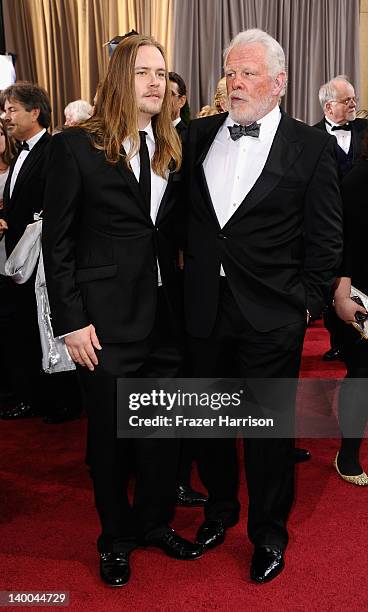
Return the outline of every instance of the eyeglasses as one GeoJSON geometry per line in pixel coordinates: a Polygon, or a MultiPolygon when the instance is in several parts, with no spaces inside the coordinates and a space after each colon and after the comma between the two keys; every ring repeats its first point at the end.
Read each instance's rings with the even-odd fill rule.
{"type": "Polygon", "coordinates": [[[351,102],[355,104],[357,104],[359,101],[359,97],[352,96],[354,97],[349,97],[342,100],[334,99],[330,100],[330,102],[334,102],[338,103],[343,104],[346,106],[348,106],[351,102]]]}
{"type": "Polygon", "coordinates": [[[171,91],[172,98],[173,97],[182,97],[180,94],[176,93],[173,91],[171,91]]]}

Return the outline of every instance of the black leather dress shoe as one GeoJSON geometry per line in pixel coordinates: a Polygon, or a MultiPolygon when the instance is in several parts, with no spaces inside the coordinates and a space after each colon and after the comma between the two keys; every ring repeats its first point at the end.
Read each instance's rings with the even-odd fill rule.
{"type": "Polygon", "coordinates": [[[60,424],[65,422],[75,420],[81,417],[81,411],[69,410],[62,410],[52,414],[45,415],[41,420],[46,424],[60,424]]]}
{"type": "Polygon", "coordinates": [[[325,361],[329,361],[342,360],[342,357],[340,349],[336,348],[332,348],[325,352],[322,358],[325,361]]]}
{"type": "Polygon", "coordinates": [[[129,553],[113,553],[108,552],[104,553],[100,553],[100,575],[102,580],[108,585],[112,587],[118,587],[123,586],[128,583],[130,576],[129,553]]]}
{"type": "Polygon", "coordinates": [[[6,410],[1,412],[1,418],[4,420],[13,420],[17,419],[28,418],[38,416],[38,411],[34,407],[29,404],[21,402],[16,405],[6,410]]]}
{"type": "Polygon", "coordinates": [[[158,538],[145,543],[148,545],[156,546],[165,552],[170,557],[181,560],[190,560],[199,558],[203,554],[203,550],[197,545],[189,541],[184,539],[176,533],[173,529],[170,529],[158,538]]]}
{"type": "Polygon", "coordinates": [[[224,542],[226,533],[226,527],[223,521],[217,520],[206,520],[199,528],[197,534],[195,543],[200,546],[204,549],[208,549],[213,548],[219,545],[224,542]]]}
{"type": "Polygon", "coordinates": [[[280,574],[284,567],[284,560],[282,550],[276,547],[260,546],[261,547],[256,547],[254,552],[251,565],[250,576],[253,581],[260,583],[268,582],[275,578],[279,574],[280,574]]]}
{"type": "Polygon", "coordinates": [[[202,506],[207,502],[207,497],[203,494],[194,490],[190,486],[184,485],[177,485],[176,494],[176,505],[178,506],[193,507],[197,507],[202,506]]]}
{"type": "Polygon", "coordinates": [[[311,454],[309,450],[301,448],[296,447],[294,450],[294,459],[295,463],[298,463],[307,461],[311,459],[311,454]]]}

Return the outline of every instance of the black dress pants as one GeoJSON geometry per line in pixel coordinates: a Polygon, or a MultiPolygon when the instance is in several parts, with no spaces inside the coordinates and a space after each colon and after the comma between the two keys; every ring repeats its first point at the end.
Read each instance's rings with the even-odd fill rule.
{"type": "MultiPolygon", "coordinates": [[[[301,314],[300,320],[288,326],[265,333],[253,329],[243,316],[229,288],[227,281],[222,279],[217,320],[210,338],[191,338],[191,357],[193,361],[194,377],[228,376],[226,353],[237,360],[235,376],[239,375],[248,379],[274,379],[265,386],[265,403],[271,398],[272,407],[288,415],[293,421],[296,386],[292,381],[288,387],[289,392],[286,401],[284,378],[295,379],[298,375],[306,322],[301,314]]],[[[294,497],[294,462],[293,458],[294,438],[244,438],[244,457],[249,499],[248,524],[248,535],[254,545],[275,545],[285,547],[288,540],[286,522],[294,497]]],[[[199,440],[197,453],[200,476],[209,493],[209,499],[205,507],[206,519],[221,519],[229,526],[237,522],[239,511],[237,495],[238,481],[238,470],[235,439],[199,440]]]]}
{"type": "Polygon", "coordinates": [[[139,342],[119,344],[102,344],[102,350],[97,352],[99,363],[93,372],[79,366],[78,370],[85,393],[88,419],[88,454],[94,486],[95,501],[101,524],[101,533],[98,539],[98,551],[103,552],[126,552],[136,547],[140,542],[148,543],[165,531],[174,511],[179,444],[179,439],[117,439],[116,414],[116,379],[127,377],[174,377],[179,374],[182,360],[181,354],[177,347],[176,336],[171,313],[163,289],[159,289],[157,313],[154,329],[148,338],[139,342]],[[135,471],[135,488],[133,504],[128,499],[128,481],[132,463],[135,471]]]}

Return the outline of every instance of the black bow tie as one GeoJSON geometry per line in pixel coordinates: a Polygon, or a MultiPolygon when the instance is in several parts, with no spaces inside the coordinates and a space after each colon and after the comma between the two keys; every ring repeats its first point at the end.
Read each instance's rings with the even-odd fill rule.
{"type": "Polygon", "coordinates": [[[232,126],[228,126],[229,131],[231,139],[235,141],[244,136],[249,136],[257,138],[259,137],[260,127],[258,123],[255,122],[247,126],[243,126],[235,124],[232,126]]]}
{"type": "Polygon", "coordinates": [[[30,150],[27,141],[23,141],[18,143],[17,148],[19,152],[19,153],[23,150],[29,151],[30,150]]]}
{"type": "Polygon", "coordinates": [[[351,124],[347,123],[348,124],[332,126],[331,129],[331,131],[343,130],[346,131],[351,131],[351,124]]]}

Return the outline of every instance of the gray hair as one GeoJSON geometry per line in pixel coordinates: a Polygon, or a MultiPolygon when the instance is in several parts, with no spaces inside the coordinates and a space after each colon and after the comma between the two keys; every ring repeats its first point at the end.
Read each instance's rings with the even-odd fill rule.
{"type": "Polygon", "coordinates": [[[227,57],[229,53],[235,46],[256,43],[263,45],[266,51],[266,55],[270,76],[275,77],[281,72],[286,72],[285,54],[280,44],[271,36],[266,32],[262,30],[254,28],[243,31],[237,34],[232,40],[229,45],[224,51],[224,65],[226,66],[227,57]]]}
{"type": "Polygon", "coordinates": [[[71,102],[66,106],[64,110],[64,114],[67,112],[72,117],[73,121],[77,122],[88,119],[92,114],[93,108],[89,102],[84,100],[78,100],[71,102]]]}
{"type": "Polygon", "coordinates": [[[340,82],[344,82],[351,85],[348,75],[337,75],[321,86],[319,90],[319,101],[323,111],[325,108],[325,104],[330,101],[336,99],[339,93],[335,86],[336,81],[340,82]]]}

